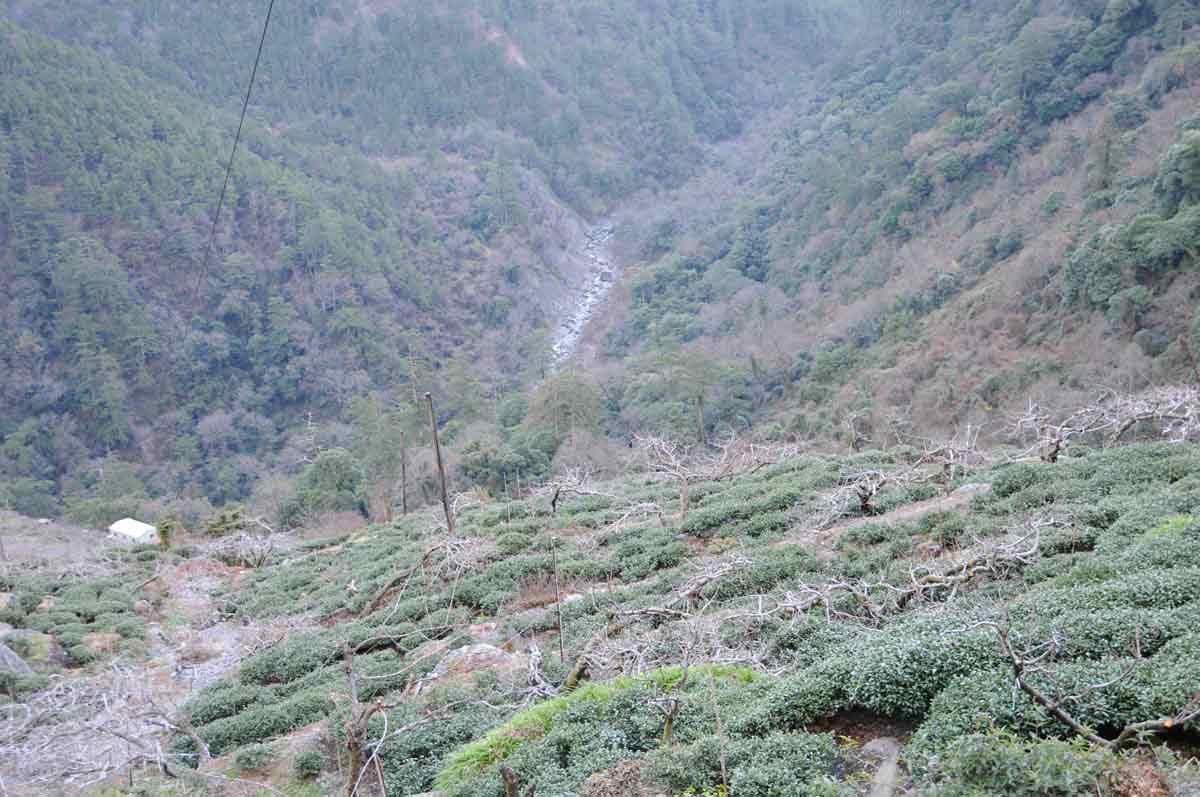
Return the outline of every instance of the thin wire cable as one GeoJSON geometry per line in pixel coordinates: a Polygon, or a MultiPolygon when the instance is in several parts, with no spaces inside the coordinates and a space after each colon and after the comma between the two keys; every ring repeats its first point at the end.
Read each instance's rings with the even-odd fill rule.
{"type": "Polygon", "coordinates": [[[209,263],[221,212],[223,208],[232,169],[240,141],[251,95],[266,40],[275,0],[270,0],[258,48],[246,92],[234,144],[228,162],[216,212],[213,218],[209,241],[205,253],[202,269],[198,278],[195,292],[198,296],[201,282],[207,274],[209,263]]]}

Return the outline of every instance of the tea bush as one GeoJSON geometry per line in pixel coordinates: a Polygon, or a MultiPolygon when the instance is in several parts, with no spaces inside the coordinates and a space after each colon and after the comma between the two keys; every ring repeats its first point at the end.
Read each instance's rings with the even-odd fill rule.
{"type": "MultiPolygon", "coordinates": [[[[501,761],[544,794],[579,794],[588,776],[634,761],[655,788],[714,794],[721,788],[713,754],[715,725],[705,673],[712,669],[727,743],[731,785],[738,794],[836,794],[855,767],[854,757],[806,727],[851,711],[920,724],[909,751],[913,771],[930,774],[931,794],[1058,793],[1085,767],[1054,740],[1067,734],[1061,723],[1017,693],[992,631],[977,622],[1008,613],[1014,640],[1030,644],[1054,640],[1046,665],[1067,694],[1131,669],[1130,676],[1071,705],[1085,723],[1108,735],[1129,721],[1169,715],[1194,693],[1195,661],[1200,658],[1200,480],[1196,447],[1155,445],[1083,451],[1054,464],[1003,465],[970,477],[995,486],[963,508],[893,525],[868,523],[845,530],[832,555],[819,558],[802,543],[774,546],[767,541],[787,528],[794,508],[816,500],[849,464],[810,458],[694,487],[688,520],[679,528],[662,528],[656,520],[606,529],[620,506],[607,500],[566,498],[553,518],[541,503],[490,504],[468,510],[459,529],[475,558],[461,574],[421,560],[434,543],[412,520],[366,530],[335,549],[296,552],[287,565],[249,574],[233,599],[240,615],[310,614],[322,618],[357,616],[395,578],[414,568],[416,581],[387,593],[374,614],[299,633],[247,659],[238,674],[206,689],[189,704],[195,726],[217,754],[265,742],[320,718],[345,713],[342,644],[380,648],[357,659],[363,700],[393,694],[437,664],[406,662],[403,655],[428,639],[449,637],[451,649],[480,640],[467,627],[497,616],[501,640],[557,631],[557,612],[541,607],[504,614],[528,583],[544,584],[554,571],[548,535],[557,535],[559,576],[586,599],[564,605],[566,664],[546,651],[542,673],[558,684],[586,643],[615,614],[664,604],[697,569],[735,551],[753,563],[707,588],[701,598],[706,611],[731,618],[717,629],[723,646],[756,650],[778,680],[696,665],[683,689],[678,668],[584,685],[514,715],[500,708],[510,697],[494,679],[472,680],[447,718],[422,725],[390,744],[380,759],[389,793],[424,793],[437,788],[457,797],[495,797],[501,761]],[[979,539],[993,538],[1043,511],[1064,522],[1043,532],[1040,559],[1020,572],[971,581],[947,604],[919,602],[872,625],[828,619],[821,607],[799,616],[757,611],[797,585],[840,577],[908,583],[914,543],[928,538],[964,553],[979,539]],[[681,701],[670,748],[662,746],[663,716],[653,703],[669,694],[681,701]],[[686,538],[728,536],[717,546],[686,538]],[[594,535],[556,529],[605,528],[594,535]]],[[[13,601],[11,612],[81,643],[90,626],[127,624],[129,598],[117,581],[69,595],[88,604],[82,614],[64,593],[51,612],[33,610],[54,585],[44,583],[13,601]]],[[[677,660],[689,634],[675,618],[632,619],[609,644],[637,644],[649,660],[677,660]]],[[[669,482],[630,478],[608,488],[628,500],[658,500],[668,514],[677,510],[678,488],[669,482]]],[[[854,458],[859,467],[893,467],[903,456],[871,452],[854,458]]],[[[419,717],[420,702],[388,711],[391,728],[419,717]]],[[[895,490],[886,497],[894,505],[928,493],[895,490]]]]}
{"type": "Polygon", "coordinates": [[[636,535],[631,535],[617,547],[616,555],[621,578],[626,581],[635,581],[644,578],[655,571],[673,567],[679,564],[687,554],[687,547],[675,538],[674,534],[666,530],[640,530],[636,535]]]}
{"type": "Polygon", "coordinates": [[[299,753],[294,759],[292,768],[293,776],[300,780],[310,780],[319,776],[324,767],[324,757],[319,751],[311,750],[299,753]]]}
{"type": "MultiPolygon", "coordinates": [[[[844,752],[837,747],[832,735],[797,732],[773,734],[758,738],[736,739],[729,742],[724,750],[731,793],[751,797],[773,797],[777,795],[806,795],[828,794],[829,775],[836,769],[845,768],[844,752]]],[[[650,765],[648,770],[654,779],[668,786],[676,793],[690,791],[702,793],[721,785],[721,746],[716,736],[708,735],[687,746],[655,750],[649,757],[650,765]]]]}
{"type": "MultiPolygon", "coordinates": [[[[1030,674],[1031,682],[1045,693],[1079,695],[1069,707],[1076,720],[1103,734],[1114,734],[1130,722],[1172,716],[1182,709],[1195,695],[1194,634],[1165,645],[1154,658],[1068,662],[1051,667],[1048,674],[1030,674]],[[1101,690],[1088,690],[1091,685],[1113,682],[1101,690]]],[[[935,698],[926,719],[914,735],[909,759],[919,768],[955,739],[993,726],[1034,737],[1063,737],[1071,733],[1064,725],[1035,703],[1023,692],[1014,689],[1011,671],[1000,668],[959,677],[935,698]]]]}
{"type": "Polygon", "coordinates": [[[1001,794],[1013,797],[1072,797],[1083,794],[1115,794],[1119,759],[1110,752],[1094,748],[1082,740],[1069,741],[1020,739],[1009,734],[993,732],[984,734],[971,734],[951,742],[942,756],[935,777],[935,784],[930,793],[939,797],[982,797],[1001,794]]]}
{"type": "Polygon", "coordinates": [[[731,705],[757,678],[751,670],[707,665],[690,668],[685,685],[682,668],[670,667],[637,678],[620,678],[608,683],[587,683],[570,694],[545,701],[520,713],[479,740],[459,749],[448,759],[434,781],[439,790],[457,795],[490,795],[494,788],[495,767],[502,761],[525,781],[537,783],[539,789],[574,793],[589,775],[659,746],[663,729],[663,715],[649,703],[657,696],[678,690],[685,700],[675,723],[675,737],[686,743],[709,731],[712,721],[706,682],[710,674],[718,685],[719,700],[731,705]]]}
{"type": "Polygon", "coordinates": [[[263,744],[253,744],[238,750],[234,758],[235,763],[241,771],[246,772],[260,771],[272,763],[275,757],[275,752],[271,746],[263,744]]]}
{"type": "MultiPolygon", "coordinates": [[[[67,653],[69,666],[83,666],[104,657],[87,643],[87,635],[97,633],[116,634],[125,642],[143,639],[145,632],[145,620],[134,611],[136,600],[121,578],[109,577],[79,581],[66,581],[29,574],[17,573],[0,580],[0,589],[11,593],[7,608],[0,611],[0,622],[6,622],[19,629],[28,629],[51,635],[67,653]]],[[[119,554],[130,564],[129,579],[145,579],[146,568],[127,550],[119,554]]]]}

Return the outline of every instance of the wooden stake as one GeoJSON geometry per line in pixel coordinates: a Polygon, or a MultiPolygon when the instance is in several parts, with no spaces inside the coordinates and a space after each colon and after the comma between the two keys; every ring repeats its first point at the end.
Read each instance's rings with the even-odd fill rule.
{"type": "Polygon", "coordinates": [[[710,669],[708,676],[709,695],[714,714],[718,739],[719,755],[723,793],[729,794],[729,787],[726,754],[726,742],[715,686],[715,679],[710,669]]]}
{"type": "Polygon", "coordinates": [[[402,514],[406,516],[408,511],[407,502],[407,456],[406,435],[404,431],[401,431],[401,496],[402,514]]]}
{"type": "Polygon", "coordinates": [[[440,480],[441,496],[449,534],[452,538],[455,534],[452,511],[449,503],[445,470],[441,451],[436,417],[433,400],[431,393],[425,392],[425,399],[427,404],[436,461],[440,480]]]}
{"type": "Polygon", "coordinates": [[[557,615],[560,653],[560,662],[565,665],[565,645],[559,570],[558,566],[557,557],[558,537],[552,538],[552,559],[554,571],[557,615]]]}

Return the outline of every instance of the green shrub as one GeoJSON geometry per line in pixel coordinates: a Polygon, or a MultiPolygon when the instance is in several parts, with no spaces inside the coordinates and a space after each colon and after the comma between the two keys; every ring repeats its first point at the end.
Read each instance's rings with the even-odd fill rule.
{"type": "Polygon", "coordinates": [[[1200,600],[1200,568],[1184,568],[1177,570],[1152,570],[1107,580],[1091,586],[1073,587],[1050,587],[1042,585],[1019,597],[1013,609],[1023,612],[1052,616],[1074,610],[1097,610],[1127,607],[1142,608],[1173,608],[1200,600]]]}
{"type": "Polygon", "coordinates": [[[501,553],[506,556],[510,556],[525,550],[533,543],[533,538],[526,534],[519,534],[515,532],[509,532],[501,535],[496,541],[496,545],[501,553]]]}
{"type": "Polygon", "coordinates": [[[880,521],[865,522],[848,530],[838,540],[835,546],[839,551],[851,546],[871,546],[897,539],[909,539],[912,532],[911,526],[904,524],[892,524],[880,521]]]}
{"type": "Polygon", "coordinates": [[[255,705],[235,715],[223,717],[196,729],[208,745],[214,756],[219,756],[234,748],[277,737],[327,716],[333,708],[329,688],[320,688],[295,695],[278,703],[266,705],[255,705]]]}
{"type": "MultiPolygon", "coordinates": [[[[1029,682],[1045,693],[1076,695],[1069,706],[1073,716],[1085,726],[1110,735],[1132,722],[1176,715],[1195,695],[1195,658],[1199,644],[1194,633],[1173,639],[1152,658],[1069,662],[1050,666],[1047,671],[1028,674],[1029,682]],[[1102,689],[1091,688],[1096,684],[1110,684],[1102,689]]],[[[1066,737],[1071,731],[1014,686],[1011,670],[998,668],[970,673],[953,681],[934,699],[926,718],[912,738],[910,761],[919,770],[957,738],[994,727],[1036,737],[1066,737]]]]}
{"type": "Polygon", "coordinates": [[[276,645],[245,660],[239,671],[239,679],[245,683],[262,684],[286,683],[302,677],[334,660],[338,654],[338,643],[328,632],[293,634],[276,645]]]}
{"type": "Polygon", "coordinates": [[[982,797],[986,795],[1006,795],[1010,797],[1073,797],[1084,794],[1108,794],[1115,783],[1119,759],[1108,751],[1095,748],[1082,740],[1025,740],[1003,733],[972,734],[952,742],[944,753],[935,776],[936,785],[932,792],[940,797],[982,797]]]}
{"type": "Polygon", "coordinates": [[[735,531],[736,534],[754,538],[758,538],[769,534],[787,529],[791,522],[789,512],[782,510],[758,513],[739,525],[735,531]]]}
{"type": "Polygon", "coordinates": [[[620,544],[616,553],[620,568],[621,578],[627,581],[639,580],[658,570],[674,567],[680,563],[687,553],[687,547],[675,538],[671,532],[664,530],[647,531],[639,530],[630,538],[620,544]]]}
{"type": "Polygon", "coordinates": [[[1099,659],[1134,655],[1138,649],[1145,656],[1152,655],[1170,640],[1187,633],[1192,627],[1199,604],[1191,604],[1176,610],[1152,610],[1123,607],[1100,610],[1070,611],[1051,618],[1037,615],[1026,621],[1015,624],[1014,629],[1026,639],[1056,639],[1055,656],[1060,659],[1099,659]]]}
{"type": "Polygon", "coordinates": [[[993,493],[1000,498],[1006,498],[1053,477],[1050,467],[1044,464],[1018,463],[1001,470],[993,482],[993,493]]]}
{"type": "Polygon", "coordinates": [[[292,770],[294,777],[300,780],[310,780],[319,776],[324,767],[324,757],[319,751],[311,750],[299,753],[294,759],[292,770]]]}
{"type": "MultiPolygon", "coordinates": [[[[620,678],[606,683],[587,683],[568,694],[542,702],[511,717],[507,722],[449,756],[434,782],[438,791],[463,794],[475,782],[485,793],[492,784],[482,785],[480,776],[503,761],[525,776],[538,772],[535,782],[549,790],[556,786],[574,792],[585,777],[634,753],[657,747],[662,730],[662,715],[649,704],[657,694],[674,691],[684,680],[680,666],[653,671],[640,678],[620,678]]],[[[687,739],[689,717],[694,719],[708,702],[707,679],[709,675],[728,688],[740,689],[754,682],[757,675],[748,669],[716,665],[691,667],[685,693],[697,694],[693,711],[682,711],[675,731],[687,739]]],[[[698,723],[692,722],[691,735],[697,735],[698,723]]]]}
{"type": "MultiPolygon", "coordinates": [[[[724,751],[731,793],[748,797],[773,797],[777,795],[794,795],[801,797],[817,793],[812,786],[826,781],[842,765],[842,755],[831,734],[815,734],[798,732],[773,734],[763,737],[731,740],[724,751]]],[[[654,779],[667,785],[676,793],[682,792],[703,793],[721,785],[721,745],[716,736],[708,735],[687,746],[659,749],[650,755],[648,771],[654,779]]]]}
{"type": "Polygon", "coordinates": [[[220,681],[203,690],[197,697],[188,703],[186,709],[193,725],[201,726],[222,718],[231,716],[257,702],[269,702],[273,693],[268,688],[256,685],[243,684],[233,681],[220,681]]]}
{"type": "Polygon", "coordinates": [[[255,744],[243,748],[237,751],[234,760],[238,768],[244,772],[260,771],[269,766],[275,757],[275,752],[271,746],[263,744],[255,744]]]}
{"type": "Polygon", "coordinates": [[[990,632],[981,630],[947,635],[943,622],[922,618],[917,622],[890,628],[883,634],[859,638],[845,649],[847,679],[844,686],[849,704],[886,716],[900,718],[918,718],[924,715],[930,703],[952,678],[990,665],[996,658],[996,644],[990,632]]]}
{"type": "MultiPolygon", "coordinates": [[[[85,665],[98,659],[98,655],[90,646],[81,643],[71,645],[67,648],[67,652],[73,665],[85,665]]],[[[60,642],[64,641],[60,637],[60,642]]]]}

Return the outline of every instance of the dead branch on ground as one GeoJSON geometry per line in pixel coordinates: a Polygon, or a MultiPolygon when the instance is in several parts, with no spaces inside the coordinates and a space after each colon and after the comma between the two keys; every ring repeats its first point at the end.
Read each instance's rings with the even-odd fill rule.
{"type": "Polygon", "coordinates": [[[734,555],[725,559],[707,563],[702,569],[681,586],[661,605],[621,611],[610,611],[609,621],[594,633],[585,643],[564,683],[563,691],[572,691],[586,677],[591,667],[599,661],[598,649],[609,639],[618,635],[637,619],[652,618],[675,620],[689,620],[703,611],[696,612],[697,602],[706,590],[723,580],[750,567],[753,561],[743,555],[734,555]]]}
{"type": "Polygon", "coordinates": [[[1042,529],[1061,524],[1051,517],[1029,520],[1021,530],[999,541],[978,542],[963,557],[940,568],[912,566],[908,584],[899,585],[883,580],[872,582],[836,579],[820,584],[802,584],[794,590],[788,591],[778,605],[778,610],[793,617],[817,607],[822,607],[828,619],[862,622],[878,626],[887,616],[901,612],[914,602],[953,599],[963,587],[985,577],[997,578],[1032,564],[1038,559],[1042,529]]]}

